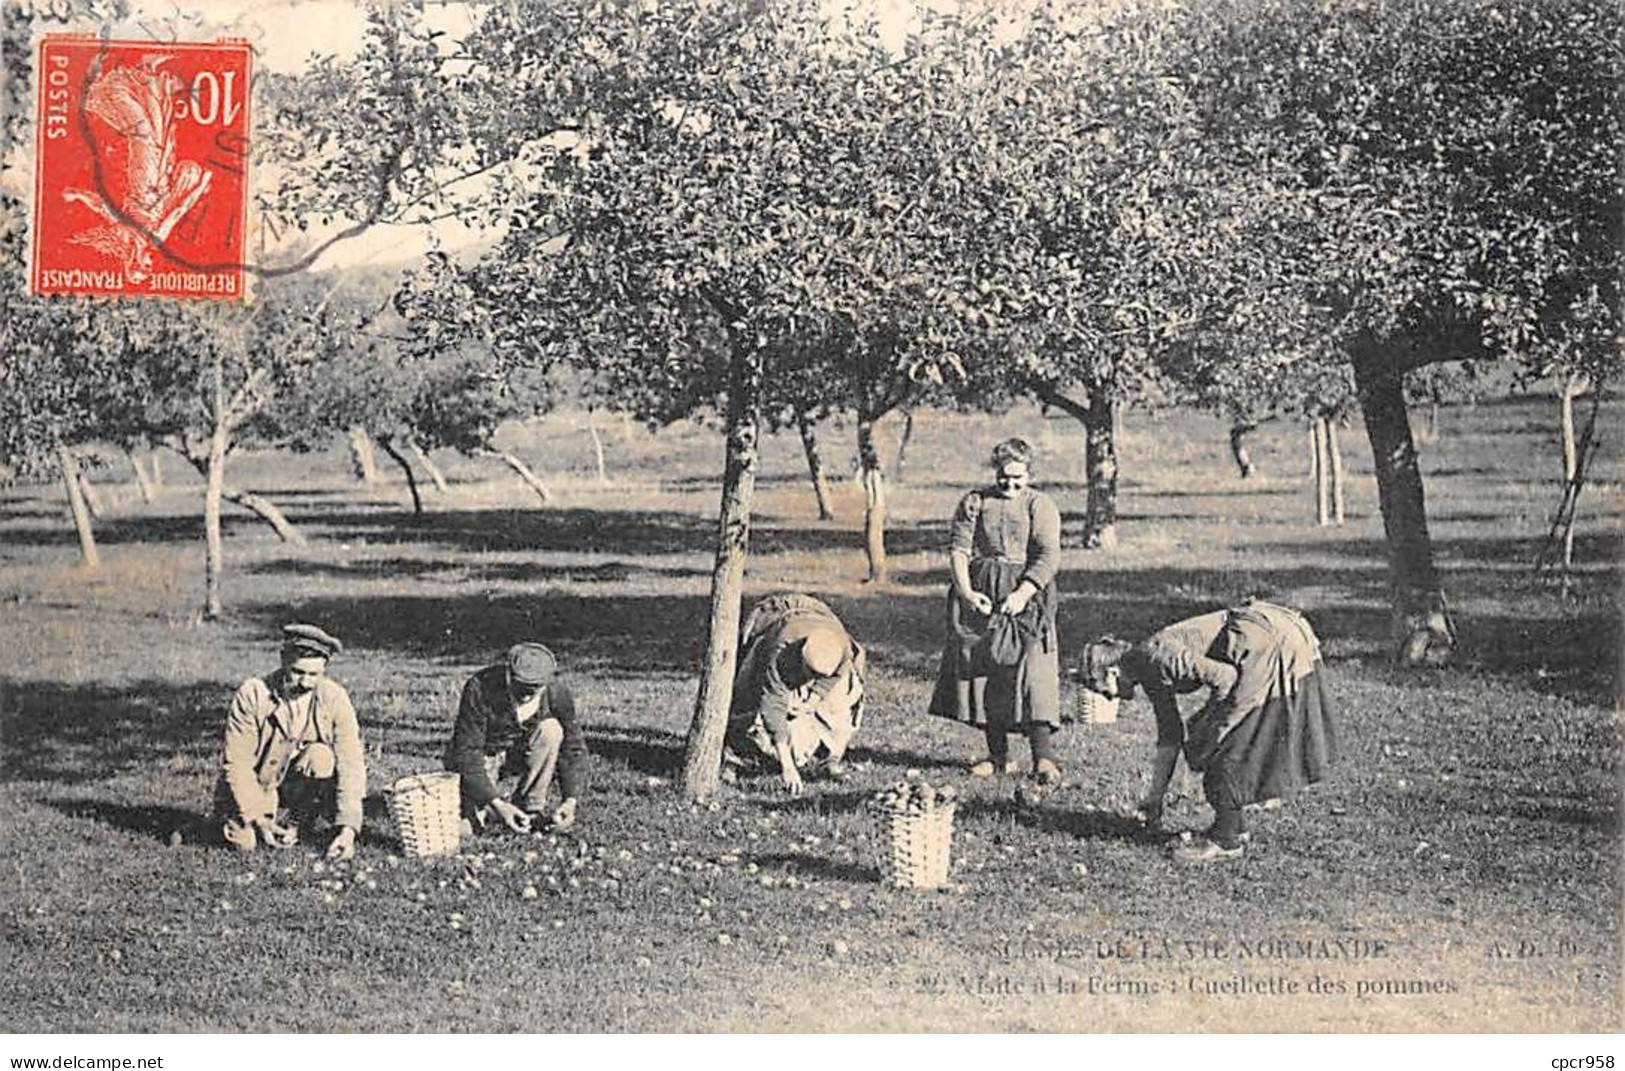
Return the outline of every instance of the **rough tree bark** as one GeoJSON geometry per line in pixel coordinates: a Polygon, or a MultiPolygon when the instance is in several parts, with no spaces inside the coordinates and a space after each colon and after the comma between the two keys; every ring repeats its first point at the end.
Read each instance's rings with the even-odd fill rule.
{"type": "Polygon", "coordinates": [[[874,435],[875,419],[860,413],[857,423],[857,442],[860,467],[860,479],[865,495],[865,516],[864,520],[865,548],[868,565],[867,582],[877,583],[884,582],[890,577],[885,544],[885,530],[887,506],[883,473],[874,435]]]}
{"type": "Polygon", "coordinates": [[[1388,546],[1389,572],[1393,604],[1392,635],[1396,660],[1404,664],[1443,664],[1453,653],[1455,637],[1432,552],[1426,517],[1422,479],[1403,394],[1404,370],[1395,353],[1368,341],[1355,352],[1353,363],[1357,390],[1375,465],[1381,511],[1388,546]]]}
{"type": "Polygon", "coordinates": [[[1584,377],[1571,374],[1559,388],[1560,422],[1563,457],[1563,485],[1573,481],[1577,466],[1577,445],[1573,404],[1575,397],[1582,393],[1586,382],[1584,377]]]}
{"type": "Polygon", "coordinates": [[[372,440],[365,428],[358,425],[349,428],[347,434],[351,455],[353,470],[357,478],[367,486],[377,485],[381,479],[378,469],[372,440]]]}
{"type": "Polygon", "coordinates": [[[1249,421],[1238,421],[1233,423],[1229,433],[1229,443],[1231,452],[1238,469],[1239,477],[1246,480],[1257,475],[1257,467],[1243,438],[1257,429],[1258,423],[1249,421]]]}
{"type": "Polygon", "coordinates": [[[547,487],[532,469],[514,453],[507,451],[492,449],[484,452],[490,456],[500,459],[510,467],[530,489],[534,491],[544,504],[552,502],[552,497],[547,487]]]}
{"type": "Polygon", "coordinates": [[[1324,417],[1311,418],[1308,428],[1308,437],[1311,461],[1311,479],[1315,518],[1318,526],[1325,527],[1330,525],[1330,487],[1328,451],[1326,437],[1326,421],[1324,417]]]}
{"type": "Polygon", "coordinates": [[[76,476],[81,495],[92,519],[100,518],[106,512],[99,492],[93,482],[89,480],[82,468],[77,468],[76,476]]]}
{"type": "Polygon", "coordinates": [[[1119,424],[1115,405],[1102,390],[1089,391],[1087,400],[1081,403],[1053,388],[1041,388],[1038,393],[1040,400],[1069,414],[1084,425],[1085,435],[1084,466],[1087,489],[1084,547],[1091,549],[1111,548],[1118,543],[1116,501],[1118,468],[1115,431],[1119,424]]]}
{"type": "Polygon", "coordinates": [[[1118,464],[1116,448],[1117,407],[1104,391],[1091,391],[1085,415],[1085,466],[1088,487],[1084,544],[1088,548],[1111,548],[1117,544],[1117,486],[1118,464]]]}
{"type": "Polygon", "coordinates": [[[588,427],[594,448],[597,472],[597,482],[601,485],[607,485],[608,481],[604,445],[602,437],[598,427],[595,410],[588,410],[588,427]]]}
{"type": "Polygon", "coordinates": [[[88,507],[83,497],[80,484],[80,473],[76,458],[67,447],[58,447],[57,456],[64,486],[78,538],[83,566],[88,569],[97,569],[100,564],[99,550],[96,545],[88,507]]]}
{"type": "Polygon", "coordinates": [[[256,493],[223,484],[221,490],[222,498],[250,511],[268,523],[284,543],[295,545],[306,545],[309,541],[279,507],[256,493]]]}
{"type": "Polygon", "coordinates": [[[127,455],[138,489],[143,501],[149,504],[155,500],[155,491],[153,482],[147,473],[140,457],[133,451],[127,451],[127,455]]]}
{"type": "MultiPolygon", "coordinates": [[[[220,497],[253,513],[267,523],[284,543],[295,545],[305,545],[309,542],[305,536],[280,508],[259,494],[226,484],[221,476],[220,497]]],[[[207,456],[200,457],[185,453],[182,454],[207,481],[210,477],[210,462],[207,456]]],[[[229,429],[226,442],[229,447],[229,429]]]]}
{"type": "Polygon", "coordinates": [[[1326,425],[1326,442],[1330,468],[1332,507],[1332,519],[1334,524],[1340,526],[1346,522],[1346,473],[1341,452],[1338,429],[1338,420],[1328,419],[1326,425]]]}
{"type": "Polygon", "coordinates": [[[744,572],[747,556],[752,501],[759,456],[760,408],[764,363],[762,350],[736,339],[731,359],[725,464],[710,604],[708,642],[693,719],[687,736],[682,789],[692,799],[707,799],[716,792],[720,777],[720,766],[735,674],[744,572]]]}
{"type": "Polygon", "coordinates": [[[903,426],[900,434],[893,476],[894,481],[900,485],[905,482],[905,466],[907,451],[915,429],[915,409],[911,406],[903,410],[903,426]]]}
{"type": "Polygon", "coordinates": [[[223,614],[222,580],[223,566],[223,544],[221,528],[221,507],[227,439],[227,431],[224,418],[223,401],[218,401],[216,411],[216,425],[210,441],[205,470],[204,521],[206,547],[205,600],[203,615],[206,620],[218,620],[223,614]]]}
{"type": "Polygon", "coordinates": [[[378,436],[377,443],[405,473],[412,502],[415,517],[421,517],[423,513],[422,500],[415,474],[409,462],[396,447],[391,436],[378,436]]]}
{"type": "Polygon", "coordinates": [[[808,465],[810,478],[817,502],[820,520],[832,520],[835,515],[829,492],[827,477],[822,461],[816,436],[816,430],[806,416],[799,416],[797,421],[799,433],[808,465]]]}
{"type": "Polygon", "coordinates": [[[429,482],[434,484],[434,489],[445,495],[450,489],[446,484],[446,474],[440,471],[440,466],[435,464],[434,460],[416,439],[407,439],[406,444],[406,449],[429,476],[429,482]]]}

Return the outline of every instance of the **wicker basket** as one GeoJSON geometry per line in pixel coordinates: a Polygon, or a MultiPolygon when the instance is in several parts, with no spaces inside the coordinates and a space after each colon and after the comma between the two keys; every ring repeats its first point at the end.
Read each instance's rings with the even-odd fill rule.
{"type": "Polygon", "coordinates": [[[886,884],[900,888],[935,889],[948,883],[953,825],[957,801],[932,806],[923,812],[883,809],[878,812],[886,846],[882,852],[881,865],[882,879],[886,884]]]}
{"type": "Polygon", "coordinates": [[[1100,724],[1116,722],[1120,700],[1116,697],[1109,697],[1090,688],[1085,687],[1080,689],[1079,712],[1081,718],[1085,723],[1100,724]]]}
{"type": "Polygon", "coordinates": [[[406,854],[420,858],[455,853],[460,845],[459,775],[451,772],[437,772],[405,777],[394,782],[385,792],[388,809],[397,826],[406,854]]]}

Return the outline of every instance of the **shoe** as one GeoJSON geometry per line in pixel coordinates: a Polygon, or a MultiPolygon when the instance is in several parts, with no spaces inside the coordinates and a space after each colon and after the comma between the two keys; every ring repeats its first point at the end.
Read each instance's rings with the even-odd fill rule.
{"type": "MultiPolygon", "coordinates": [[[[969,770],[970,776],[977,778],[988,778],[994,775],[997,768],[994,760],[990,757],[981,760],[971,766],[969,770]]],[[[1019,765],[1014,759],[1007,759],[1004,763],[1004,773],[1009,774],[1018,773],[1020,769],[1019,765]]]]}
{"type": "Polygon", "coordinates": [[[1051,787],[1059,785],[1062,779],[1061,770],[1053,760],[1045,758],[1037,761],[1034,768],[1034,779],[1042,786],[1051,787]]]}
{"type": "Polygon", "coordinates": [[[1245,853],[1245,847],[1239,843],[1233,848],[1227,848],[1208,838],[1204,838],[1195,842],[1181,843],[1174,847],[1171,854],[1174,862],[1180,864],[1195,864],[1241,858],[1245,853]]]}

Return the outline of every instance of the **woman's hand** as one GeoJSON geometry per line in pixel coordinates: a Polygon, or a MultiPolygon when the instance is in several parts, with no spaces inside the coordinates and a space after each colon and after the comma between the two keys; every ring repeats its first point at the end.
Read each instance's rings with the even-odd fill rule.
{"type": "Polygon", "coordinates": [[[1018,615],[1022,613],[1036,593],[1036,589],[1024,580],[1003,600],[999,607],[999,612],[1003,614],[1018,615]]]}
{"type": "Polygon", "coordinates": [[[992,598],[981,592],[971,591],[967,593],[961,593],[961,598],[981,615],[988,616],[992,614],[994,609],[992,598]]]}

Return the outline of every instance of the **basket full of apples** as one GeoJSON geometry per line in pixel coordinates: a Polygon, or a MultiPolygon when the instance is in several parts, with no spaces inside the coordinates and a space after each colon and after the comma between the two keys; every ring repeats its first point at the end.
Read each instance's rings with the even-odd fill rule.
{"type": "Polygon", "coordinates": [[[951,786],[934,787],[922,780],[900,781],[872,798],[868,807],[876,815],[882,836],[881,868],[883,882],[900,888],[933,889],[946,885],[948,878],[954,818],[958,803],[957,791],[951,786]]]}

